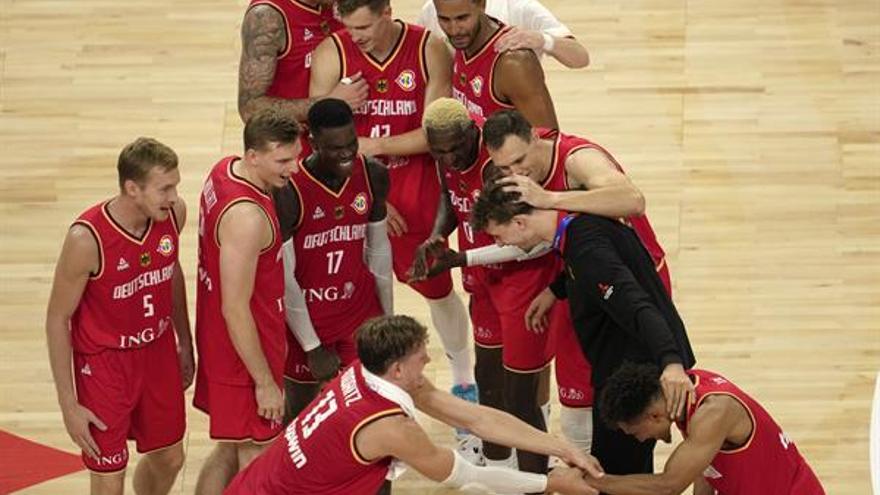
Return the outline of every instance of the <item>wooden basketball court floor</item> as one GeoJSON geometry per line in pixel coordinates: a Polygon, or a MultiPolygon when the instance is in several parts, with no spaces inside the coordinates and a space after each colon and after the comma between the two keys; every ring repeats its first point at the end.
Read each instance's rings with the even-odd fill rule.
{"type": "MultiPolygon", "coordinates": [[[[880,2],[863,0],[835,1],[748,0],[741,2],[650,0],[572,2],[545,0],[589,48],[594,62],[587,70],[571,71],[547,61],[548,80],[563,130],[591,137],[614,152],[647,197],[649,214],[669,255],[677,301],[702,366],[726,374],[766,405],[800,447],[832,494],[868,494],[868,421],[873,380],[880,361],[880,2]]],[[[181,157],[182,193],[192,209],[181,252],[191,295],[194,289],[196,198],[206,171],[219,157],[239,151],[241,127],[235,104],[240,21],[246,1],[0,0],[0,274],[0,428],[73,453],[61,421],[46,359],[43,322],[54,262],[66,227],[83,208],[114,193],[116,155],[123,145],[140,135],[154,136],[175,148],[181,157]]],[[[189,407],[188,458],[174,493],[190,493],[210,447],[205,416],[189,407]]],[[[23,491],[32,494],[85,493],[89,482],[83,471],[23,491]]],[[[406,288],[397,288],[397,310],[428,321],[425,305],[406,288]]],[[[448,493],[410,472],[394,493],[448,493]]],[[[434,338],[429,375],[445,387],[450,380],[438,342],[434,338]]],[[[397,15],[412,19],[419,5],[417,0],[394,1],[397,15]]],[[[450,443],[449,430],[427,419],[423,422],[438,442],[450,443]]],[[[670,450],[659,448],[658,466],[670,450]]]]}

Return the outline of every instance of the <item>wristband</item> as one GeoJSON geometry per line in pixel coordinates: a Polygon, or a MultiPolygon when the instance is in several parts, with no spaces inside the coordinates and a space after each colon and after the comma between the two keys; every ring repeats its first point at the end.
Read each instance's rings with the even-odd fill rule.
{"type": "Polygon", "coordinates": [[[555,45],[555,38],[551,35],[545,32],[542,35],[544,42],[542,49],[544,52],[551,53],[555,45]]]}

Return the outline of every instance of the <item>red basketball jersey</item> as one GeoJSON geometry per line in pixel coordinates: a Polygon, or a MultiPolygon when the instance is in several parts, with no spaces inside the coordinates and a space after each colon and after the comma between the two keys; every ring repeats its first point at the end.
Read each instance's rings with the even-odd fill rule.
{"type": "Polygon", "coordinates": [[[251,0],[249,7],[263,4],[271,6],[279,12],[285,20],[287,41],[284,51],[278,55],[274,78],[267,92],[268,96],[291,99],[307,98],[309,94],[310,73],[312,52],[331,32],[344,28],[333,8],[321,5],[313,7],[297,0],[251,0]]]}
{"type": "MultiPolygon", "coordinates": [[[[470,223],[471,210],[483,187],[483,175],[485,168],[490,164],[491,159],[482,139],[481,119],[475,117],[479,134],[478,155],[474,162],[467,168],[463,172],[450,167],[443,168],[443,176],[458,224],[458,243],[460,252],[494,244],[494,239],[483,231],[475,232],[470,223]]],[[[475,266],[471,267],[462,267],[462,282],[466,291],[471,292],[478,281],[481,273],[486,267],[475,266]]]]}
{"type": "Polygon", "coordinates": [[[97,241],[99,252],[99,267],[97,273],[91,275],[85,287],[78,306],[70,320],[72,347],[77,352],[87,354],[97,353],[105,349],[129,349],[142,347],[150,344],[172,328],[172,278],[178,258],[178,228],[172,212],[166,220],[159,222],[149,220],[145,232],[138,238],[129,233],[111,217],[108,208],[109,200],[87,209],[74,223],[88,228],[97,241]]]}
{"type": "Polygon", "coordinates": [[[334,192],[318,180],[301,161],[299,173],[290,177],[300,202],[300,216],[293,239],[296,258],[295,277],[304,293],[309,314],[320,339],[326,342],[333,342],[369,317],[383,313],[376,290],[374,277],[366,265],[364,258],[365,241],[369,214],[374,204],[364,157],[360,155],[354,161],[351,175],[338,192],[334,192]]]}
{"type": "Polygon", "coordinates": [[[796,447],[764,408],[756,401],[725,378],[710,371],[693,369],[686,372],[695,380],[696,400],[688,409],[685,421],[676,424],[686,438],[687,426],[705,398],[715,395],[725,395],[734,398],[749,412],[753,426],[752,435],[744,446],[731,450],[720,450],[703,474],[707,482],[723,495],[824,495],[821,485],[796,447]]]}
{"type": "Polygon", "coordinates": [[[250,202],[261,208],[271,222],[273,235],[273,243],[259,255],[250,307],[257,329],[263,353],[277,382],[281,382],[287,349],[283,308],[284,284],[283,265],[281,261],[279,226],[271,196],[234,172],[233,165],[240,157],[230,156],[220,160],[211,170],[204,184],[200,198],[199,227],[199,247],[196,334],[201,366],[205,366],[208,379],[214,382],[236,385],[252,385],[252,379],[232,344],[226,322],[222,314],[220,266],[220,248],[218,240],[218,228],[224,213],[231,207],[242,202],[250,202]]]}
{"type": "Polygon", "coordinates": [[[235,478],[225,493],[229,494],[296,495],[334,495],[373,494],[382,486],[393,458],[387,457],[375,460],[364,459],[356,449],[355,439],[360,429],[379,419],[405,413],[398,404],[375,392],[365,380],[361,363],[357,361],[338,377],[329,383],[317,398],[290,423],[284,434],[235,478]]]}
{"type": "Polygon", "coordinates": [[[466,106],[469,112],[484,118],[489,118],[495,111],[515,108],[511,104],[503,101],[494,94],[494,79],[496,63],[503,53],[495,51],[495,46],[500,37],[511,28],[502,25],[473,56],[467,56],[464,50],[456,50],[454,55],[453,76],[453,96],[466,106]]]}
{"type": "MultiPolygon", "coordinates": [[[[571,189],[565,168],[565,162],[571,154],[583,149],[593,148],[599,151],[607,157],[621,173],[625,173],[622,167],[612,154],[601,146],[585,138],[566,134],[551,130],[540,130],[539,135],[542,139],[553,138],[554,142],[553,160],[548,176],[541,185],[544,189],[552,191],[565,191],[571,189]]],[[[665,265],[665,254],[646,215],[625,217],[624,222],[631,226],[652,258],[658,271],[665,265]]]]}
{"type": "MultiPolygon", "coordinates": [[[[420,128],[428,80],[425,53],[429,32],[419,26],[408,24],[397,20],[403,31],[391,53],[385,61],[380,62],[358,48],[347,31],[343,30],[332,35],[340,55],[342,77],[348,77],[360,71],[370,87],[368,99],[362,107],[354,110],[357,135],[368,137],[383,137],[399,135],[420,128]]],[[[415,233],[429,233],[432,227],[439,190],[439,181],[434,163],[428,152],[419,155],[377,157],[388,165],[391,184],[387,201],[407,216],[417,216],[421,221],[416,224],[409,223],[409,230],[415,233]]]]}

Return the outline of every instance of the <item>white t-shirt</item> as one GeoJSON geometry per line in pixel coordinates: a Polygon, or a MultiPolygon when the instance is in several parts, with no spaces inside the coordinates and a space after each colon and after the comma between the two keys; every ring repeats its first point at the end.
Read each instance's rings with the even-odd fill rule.
{"type": "MultiPolygon", "coordinates": [[[[568,37],[573,36],[570,30],[563,24],[544,6],[537,0],[486,0],[486,6],[485,10],[487,14],[507,24],[528,30],[543,32],[555,37],[568,37]]],[[[433,0],[427,0],[424,4],[416,24],[422,25],[440,37],[445,37],[439,25],[433,0]]],[[[538,57],[542,55],[541,50],[536,50],[538,57]]]]}

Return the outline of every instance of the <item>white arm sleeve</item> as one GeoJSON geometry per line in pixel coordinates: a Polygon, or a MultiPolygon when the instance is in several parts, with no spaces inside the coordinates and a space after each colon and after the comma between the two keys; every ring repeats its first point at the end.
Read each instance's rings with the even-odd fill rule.
{"type": "Polygon", "coordinates": [[[368,223],[367,230],[365,252],[365,260],[369,270],[374,276],[378,295],[385,315],[393,315],[393,291],[392,270],[391,247],[387,231],[387,223],[384,219],[380,221],[368,223]]]}
{"type": "Polygon", "coordinates": [[[551,250],[550,244],[542,243],[536,246],[531,250],[527,252],[515,246],[503,246],[493,245],[472,249],[465,252],[467,266],[476,266],[500,263],[511,261],[523,261],[537,258],[546,254],[551,250]]]}
{"type": "Polygon", "coordinates": [[[439,26],[435,7],[432,0],[426,0],[420,11],[419,15],[416,21],[416,24],[424,27],[441,37],[446,38],[439,26]]]}
{"type": "Polygon", "coordinates": [[[285,284],[284,300],[285,316],[288,326],[296,339],[306,352],[319,347],[321,343],[312,324],[307,308],[304,294],[294,275],[295,265],[295,257],[292,238],[283,244],[282,249],[285,284]]]}
{"type": "Polygon", "coordinates": [[[446,486],[459,489],[464,488],[478,488],[495,493],[545,493],[547,486],[547,475],[517,471],[508,468],[475,466],[464,459],[457,451],[453,451],[454,457],[454,464],[451,474],[441,483],[446,486]]]}
{"type": "Polygon", "coordinates": [[[537,0],[520,0],[515,7],[511,8],[510,18],[510,23],[526,29],[538,31],[557,37],[565,37],[572,36],[570,29],[561,22],[556,17],[551,11],[537,0]]]}

